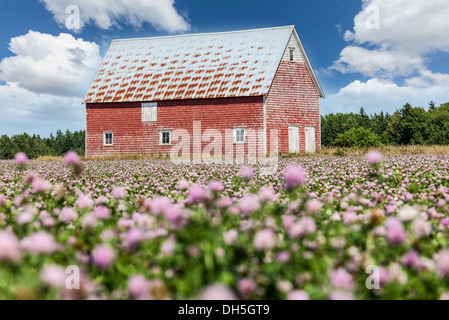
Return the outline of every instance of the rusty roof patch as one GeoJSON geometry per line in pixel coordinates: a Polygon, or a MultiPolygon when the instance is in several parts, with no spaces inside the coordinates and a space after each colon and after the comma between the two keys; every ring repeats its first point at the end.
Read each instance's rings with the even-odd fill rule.
{"type": "Polygon", "coordinates": [[[221,33],[185,35],[113,41],[83,101],[93,103],[112,102],[156,101],[164,100],[251,96],[258,96],[267,94],[294,28],[294,26],[221,33]]]}

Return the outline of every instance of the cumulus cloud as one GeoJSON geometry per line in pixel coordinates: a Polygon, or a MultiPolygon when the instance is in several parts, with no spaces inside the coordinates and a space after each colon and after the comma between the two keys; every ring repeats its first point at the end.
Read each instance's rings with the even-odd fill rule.
{"type": "Polygon", "coordinates": [[[0,86],[1,113],[0,122],[0,135],[5,134],[11,135],[26,132],[31,134],[35,133],[43,136],[47,136],[58,129],[63,129],[80,130],[84,129],[85,117],[85,112],[84,108],[81,104],[81,99],[76,97],[65,97],[46,94],[39,94],[20,87],[14,83],[9,83],[0,86]]]}
{"type": "MultiPolygon", "coordinates": [[[[418,87],[406,84],[401,86],[392,81],[375,78],[364,81],[356,80],[340,90],[335,94],[329,95],[325,101],[323,101],[322,108],[324,113],[353,112],[358,112],[360,107],[364,107],[365,111],[369,113],[378,113],[382,111],[391,113],[408,102],[415,106],[427,106],[430,101],[434,101],[438,104],[449,102],[449,82],[443,82],[429,86],[418,87]]],[[[439,78],[442,74],[432,74],[434,77],[439,78]]]]}
{"type": "Polygon", "coordinates": [[[35,93],[51,94],[61,96],[78,96],[84,94],[98,67],[101,62],[100,49],[96,43],[83,41],[83,39],[77,39],[69,34],[62,34],[55,36],[30,30],[26,35],[19,36],[11,39],[8,49],[16,55],[2,59],[0,63],[0,81],[17,84],[17,86],[35,93]]]}
{"type": "Polygon", "coordinates": [[[71,5],[77,5],[80,10],[80,27],[82,28],[85,24],[92,23],[102,29],[109,29],[113,27],[118,27],[124,22],[135,27],[139,27],[145,22],[149,23],[158,30],[162,30],[170,32],[177,32],[189,30],[190,26],[186,19],[175,9],[175,0],[110,0],[106,1],[102,0],[40,0],[45,6],[54,16],[55,20],[60,24],[65,25],[67,17],[66,8],[71,5]]]}
{"type": "Polygon", "coordinates": [[[345,38],[348,41],[353,41],[359,44],[367,44],[382,46],[382,47],[421,55],[437,50],[449,52],[449,12],[449,8],[447,0],[362,0],[362,11],[355,16],[354,21],[354,31],[346,31],[345,38]],[[379,29],[371,29],[367,23],[373,13],[372,7],[379,8],[380,18],[380,22],[379,29]]]}
{"type": "Polygon", "coordinates": [[[55,36],[29,30],[28,34],[12,38],[9,44],[9,49],[15,55],[3,59],[0,63],[0,80],[5,82],[0,88],[1,113],[0,120],[0,133],[10,135],[23,132],[36,133],[46,136],[58,129],[65,129],[78,130],[84,128],[85,114],[81,101],[101,61],[99,45],[76,38],[69,34],[62,34],[55,36]]]}
{"type": "Polygon", "coordinates": [[[415,72],[423,70],[427,55],[437,51],[449,54],[449,7],[446,0],[397,0],[393,1],[387,0],[362,0],[362,10],[354,17],[354,29],[346,32],[344,37],[346,41],[352,44],[342,50],[340,57],[331,68],[344,73],[359,73],[371,77],[395,77],[407,76],[415,72]],[[379,28],[373,28],[369,22],[375,12],[374,7],[379,14],[379,28]]]}
{"type": "Polygon", "coordinates": [[[372,77],[381,76],[385,77],[406,76],[413,74],[413,73],[422,69],[424,64],[423,57],[412,55],[405,53],[382,49],[380,50],[370,50],[362,47],[354,46],[348,46],[342,50],[340,57],[334,64],[332,68],[341,72],[342,73],[360,73],[364,75],[372,77]]]}
{"type": "Polygon", "coordinates": [[[449,75],[430,70],[429,65],[435,52],[449,53],[449,8],[446,0],[362,0],[362,10],[355,16],[353,30],[345,32],[344,38],[348,45],[341,51],[340,56],[329,69],[338,71],[344,74],[350,73],[361,74],[365,81],[357,80],[344,87],[334,94],[328,95],[323,104],[324,113],[337,112],[358,111],[362,106],[370,113],[385,111],[392,112],[407,102],[419,106],[426,106],[431,99],[437,103],[444,103],[449,101],[449,75]],[[379,13],[378,28],[372,28],[376,12],[379,13]]]}
{"type": "MultiPolygon", "coordinates": [[[[438,86],[449,86],[449,74],[434,73],[426,69],[421,71],[419,76],[407,79],[405,79],[405,83],[409,86],[417,88],[423,87],[438,86]]],[[[449,102],[449,90],[448,91],[448,96],[447,98],[449,102]]]]}

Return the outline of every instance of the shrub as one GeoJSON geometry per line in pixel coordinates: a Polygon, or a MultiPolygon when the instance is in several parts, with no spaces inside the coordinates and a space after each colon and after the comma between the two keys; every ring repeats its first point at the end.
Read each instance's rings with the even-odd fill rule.
{"type": "Polygon", "coordinates": [[[361,127],[353,128],[343,134],[339,134],[337,138],[334,142],[334,145],[340,147],[375,147],[381,145],[381,140],[379,136],[368,129],[361,127]]]}

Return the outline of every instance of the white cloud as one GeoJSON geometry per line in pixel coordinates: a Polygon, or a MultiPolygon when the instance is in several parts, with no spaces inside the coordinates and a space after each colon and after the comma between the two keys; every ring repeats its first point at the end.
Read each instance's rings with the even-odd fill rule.
{"type": "Polygon", "coordinates": [[[30,31],[25,35],[19,36],[11,39],[9,49],[16,55],[5,58],[0,62],[0,80],[11,83],[16,83],[18,86],[33,92],[65,96],[79,96],[85,93],[101,61],[98,45],[92,42],[88,42],[75,38],[69,34],[62,34],[55,36],[34,31],[30,31]]]}
{"type": "Polygon", "coordinates": [[[108,29],[115,26],[120,26],[122,21],[136,27],[140,27],[142,23],[147,22],[154,26],[158,30],[163,30],[171,32],[176,32],[189,30],[190,26],[184,17],[177,12],[174,0],[110,0],[106,1],[102,0],[40,0],[53,15],[56,21],[64,26],[67,18],[66,8],[71,5],[77,5],[80,10],[80,23],[81,29],[84,25],[92,22],[98,27],[102,29],[108,29]]]}
{"type": "Polygon", "coordinates": [[[1,115],[0,120],[0,135],[6,134],[11,135],[26,132],[30,134],[39,134],[42,136],[47,136],[51,133],[55,133],[57,129],[83,130],[85,123],[85,110],[81,103],[81,99],[76,97],[64,97],[45,94],[38,94],[22,88],[14,83],[8,83],[0,86],[1,115]]]}
{"type": "Polygon", "coordinates": [[[331,68],[344,73],[360,73],[365,76],[386,78],[406,76],[418,71],[423,71],[427,56],[435,51],[449,53],[449,8],[447,0],[362,0],[362,11],[354,17],[354,31],[346,31],[344,39],[352,44],[342,50],[340,57],[331,68]],[[378,8],[380,25],[378,29],[369,27],[373,12],[372,7],[378,8]]]}
{"type": "Polygon", "coordinates": [[[449,9],[448,0],[362,0],[362,10],[354,17],[354,29],[345,33],[344,37],[348,44],[341,52],[340,56],[329,69],[338,71],[342,73],[357,73],[370,79],[364,81],[358,80],[354,81],[334,94],[329,94],[323,104],[323,112],[358,112],[359,108],[363,106],[367,112],[371,113],[383,111],[391,113],[408,102],[416,106],[427,106],[428,102],[432,100],[438,104],[449,102],[449,75],[430,70],[429,65],[435,52],[449,53],[449,9]],[[379,28],[369,28],[370,24],[373,20],[373,8],[377,8],[379,13],[379,28]]]}
{"type": "Polygon", "coordinates": [[[84,128],[85,120],[85,110],[81,103],[83,97],[101,61],[98,45],[92,42],[88,42],[75,38],[69,34],[61,34],[57,36],[32,31],[28,33],[11,39],[9,49],[16,55],[3,59],[0,63],[0,80],[7,82],[0,86],[1,115],[0,120],[0,134],[37,133],[45,136],[59,129],[79,130],[84,128]]]}
{"type": "Polygon", "coordinates": [[[362,11],[354,17],[354,31],[347,31],[344,38],[348,41],[354,41],[359,44],[367,43],[385,48],[421,55],[437,50],[449,52],[449,7],[448,0],[362,0],[363,4],[362,11]],[[371,29],[366,26],[371,14],[370,6],[375,6],[379,9],[380,17],[380,29],[371,29]]]}
{"type": "Polygon", "coordinates": [[[341,89],[338,93],[330,95],[322,102],[323,113],[354,112],[358,112],[360,107],[364,107],[367,113],[378,113],[382,111],[391,113],[400,108],[407,102],[411,103],[414,106],[427,106],[430,101],[434,101],[438,104],[449,102],[449,82],[442,82],[437,85],[422,87],[417,87],[409,85],[400,86],[391,81],[374,78],[365,82],[357,80],[345,87],[341,89]]]}
{"type": "Polygon", "coordinates": [[[385,77],[404,76],[410,75],[423,68],[424,63],[421,57],[393,51],[385,50],[370,50],[362,47],[354,46],[348,46],[342,50],[340,57],[331,68],[342,73],[360,73],[364,75],[372,77],[381,76],[385,77]]]}
{"type": "MultiPolygon", "coordinates": [[[[414,77],[409,79],[405,79],[405,83],[409,86],[415,87],[415,88],[435,86],[449,86],[449,74],[434,73],[429,70],[422,70],[420,76],[414,77]]],[[[447,95],[449,101],[449,89],[447,95]]]]}

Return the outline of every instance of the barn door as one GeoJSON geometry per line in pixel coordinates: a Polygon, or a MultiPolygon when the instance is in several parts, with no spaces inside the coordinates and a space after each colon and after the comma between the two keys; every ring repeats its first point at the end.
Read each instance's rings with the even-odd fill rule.
{"type": "Polygon", "coordinates": [[[289,134],[289,153],[299,153],[299,127],[297,126],[289,126],[288,130],[289,134]]]}
{"type": "Polygon", "coordinates": [[[310,126],[305,128],[306,149],[306,152],[309,153],[315,153],[316,151],[316,145],[315,132],[315,128],[314,126],[310,126]]]}

